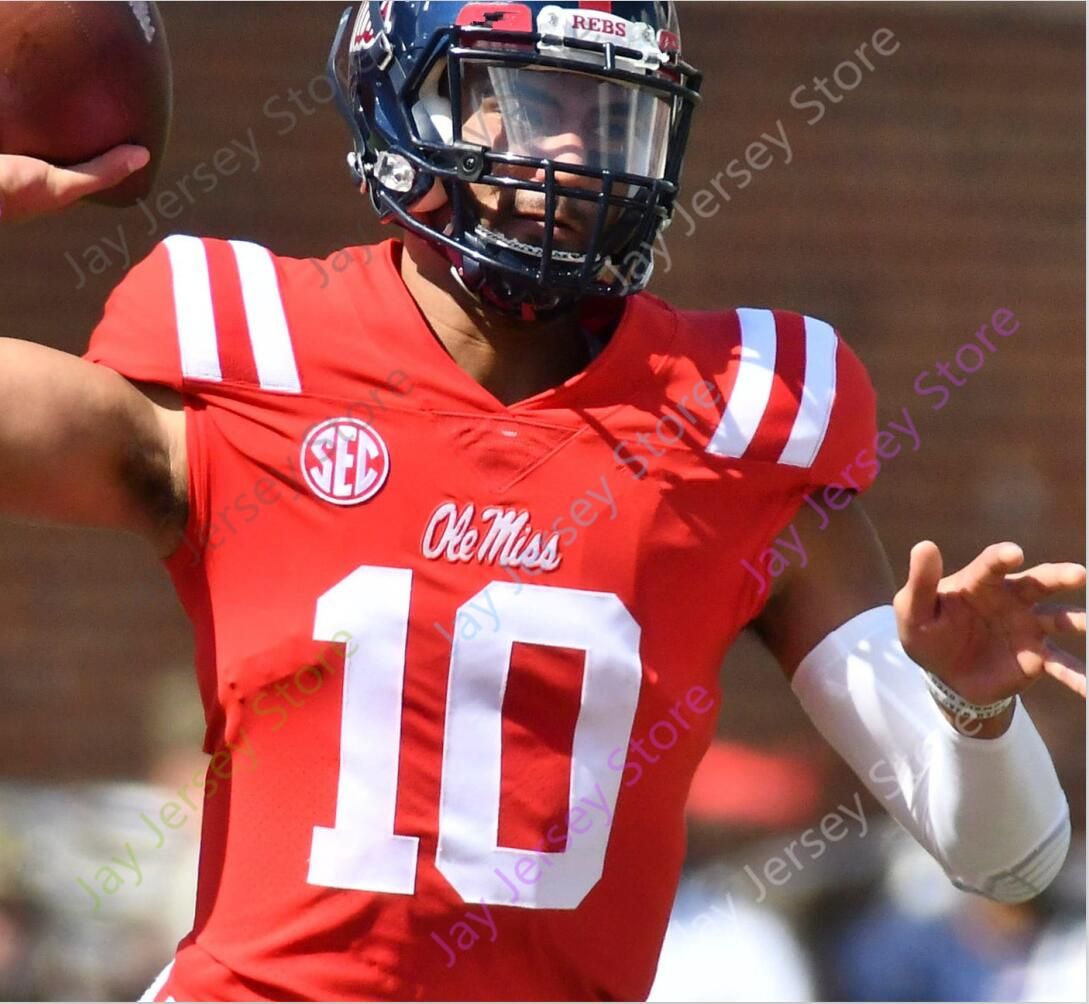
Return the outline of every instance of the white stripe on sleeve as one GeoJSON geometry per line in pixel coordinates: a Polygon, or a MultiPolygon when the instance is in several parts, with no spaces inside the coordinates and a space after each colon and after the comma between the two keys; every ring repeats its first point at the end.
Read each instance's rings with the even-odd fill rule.
{"type": "Polygon", "coordinates": [[[727,458],[740,458],[753,440],[769,403],[775,372],[777,338],[774,316],[770,310],[742,308],[737,310],[741,328],[741,359],[736,380],[724,413],[707,447],[708,452],[727,458]]]}
{"type": "Polygon", "coordinates": [[[268,250],[250,242],[231,240],[230,244],[237,262],[250,339],[260,384],[263,389],[300,393],[301,386],[274,263],[268,250]]]}
{"type": "Polygon", "coordinates": [[[185,235],[171,235],[164,240],[171,266],[176,319],[182,373],[183,377],[217,382],[222,380],[207,256],[203,243],[199,238],[185,235]]]}
{"type": "Polygon", "coordinates": [[[804,320],[806,353],[803,394],[791,433],[778,460],[785,465],[808,468],[814,463],[827,431],[835,398],[837,337],[833,328],[826,322],[806,316],[804,320]]]}

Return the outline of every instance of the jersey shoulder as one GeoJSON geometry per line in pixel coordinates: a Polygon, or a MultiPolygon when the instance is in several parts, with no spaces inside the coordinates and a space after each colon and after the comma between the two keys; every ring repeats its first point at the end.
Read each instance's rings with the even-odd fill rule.
{"type": "Polygon", "coordinates": [[[322,393],[336,376],[327,373],[328,361],[337,355],[329,337],[358,328],[359,285],[381,285],[382,278],[374,267],[376,248],[356,247],[340,250],[323,259],[298,259],[277,255],[257,243],[178,234],[167,237],[130,271],[108,298],[101,320],[93,332],[84,358],[108,366],[132,380],[161,384],[192,393],[231,388],[278,394],[322,393]]]}
{"type": "MultiPolygon", "coordinates": [[[[677,328],[668,380],[670,397],[699,393],[716,401],[714,420],[708,427],[705,448],[709,454],[728,460],[761,463],[794,470],[807,485],[833,483],[844,467],[864,450],[873,448],[876,431],[876,397],[867,369],[839,332],[828,322],[792,311],[760,308],[739,308],[721,311],[677,311],[677,328]]],[[[858,491],[868,488],[876,469],[858,477],[858,491]]]]}

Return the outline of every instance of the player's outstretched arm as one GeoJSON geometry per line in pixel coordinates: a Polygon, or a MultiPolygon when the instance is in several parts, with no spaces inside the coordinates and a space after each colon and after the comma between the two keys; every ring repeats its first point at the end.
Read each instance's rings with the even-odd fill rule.
{"type": "MultiPolygon", "coordinates": [[[[131,530],[148,537],[162,554],[175,547],[185,516],[186,459],[184,449],[184,414],[177,394],[162,388],[138,388],[114,372],[58,351],[18,339],[0,337],[0,515],[131,530]]],[[[111,187],[146,163],[147,151],[136,147],[120,147],[87,164],[67,170],[31,158],[0,155],[0,222],[5,224],[60,209],[85,196],[111,187]]],[[[0,334],[18,334],[15,322],[0,319],[0,334]]]]}
{"type": "Polygon", "coordinates": [[[943,578],[940,552],[929,542],[914,548],[908,582],[895,596],[884,551],[857,501],[822,528],[807,506],[794,523],[808,561],[784,574],[755,626],[792,679],[792,687],[811,719],[890,813],[930,851],[958,886],[1006,901],[1022,901],[1039,893],[1058,872],[1070,840],[1069,810],[1048,752],[1025,709],[1013,699],[1041,676],[1050,675],[1075,693],[1084,694],[1084,668],[1053,641],[1056,634],[1085,634],[1085,611],[1042,603],[1060,592],[1085,586],[1085,567],[1072,563],[1044,565],[1016,574],[1023,557],[1016,544],[993,544],[962,570],[943,578]]]}

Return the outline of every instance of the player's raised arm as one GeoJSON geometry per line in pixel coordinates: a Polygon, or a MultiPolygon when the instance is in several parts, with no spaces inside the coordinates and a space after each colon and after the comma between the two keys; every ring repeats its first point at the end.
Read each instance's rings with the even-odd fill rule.
{"type": "MultiPolygon", "coordinates": [[[[183,420],[178,397],[165,389],[142,391],[111,370],[15,337],[0,337],[0,515],[133,530],[150,538],[162,552],[170,548],[184,517],[185,468],[183,420]]],[[[121,148],[84,166],[65,171],[25,157],[0,156],[0,204],[5,222],[56,210],[85,195],[110,187],[146,161],[146,155],[133,155],[133,148],[121,148]]],[[[0,335],[20,335],[16,317],[0,320],[0,335]]]]}
{"type": "Polygon", "coordinates": [[[816,726],[890,812],[937,859],[958,887],[1016,903],[1038,895],[1054,877],[1065,857],[1070,837],[1070,812],[1047,749],[1016,696],[1042,675],[1051,675],[1076,692],[1084,694],[1084,668],[1051,637],[1062,633],[1085,634],[1085,611],[1040,607],[1037,602],[1085,585],[1085,568],[1072,563],[1044,565],[1013,575],[1023,558],[1012,543],[993,545],[962,570],[943,579],[940,556],[933,544],[916,546],[908,583],[893,597],[883,549],[856,501],[821,528],[808,508],[794,522],[809,565],[784,575],[756,626],[791,678],[793,689],[816,726]]]}

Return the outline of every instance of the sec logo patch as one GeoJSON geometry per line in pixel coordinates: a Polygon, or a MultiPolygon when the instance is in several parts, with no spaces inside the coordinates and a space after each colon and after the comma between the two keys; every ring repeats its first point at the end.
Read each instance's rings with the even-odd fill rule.
{"type": "Polygon", "coordinates": [[[344,417],[326,420],[310,430],[302,446],[300,464],[306,483],[315,496],[334,505],[351,506],[368,501],[382,489],[389,475],[390,461],[388,450],[382,438],[373,427],[357,419],[344,417]]]}

